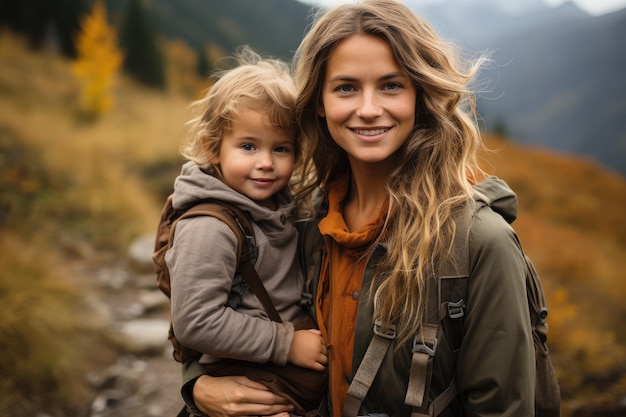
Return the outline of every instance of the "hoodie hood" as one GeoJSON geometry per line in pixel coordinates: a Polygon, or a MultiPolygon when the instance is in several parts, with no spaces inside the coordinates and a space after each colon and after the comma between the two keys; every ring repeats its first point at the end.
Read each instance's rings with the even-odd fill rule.
{"type": "Polygon", "coordinates": [[[516,219],[518,210],[518,200],[516,195],[505,181],[492,175],[474,186],[474,198],[477,202],[481,202],[489,207],[505,219],[510,225],[516,219]]]}
{"type": "Polygon", "coordinates": [[[181,172],[174,182],[174,192],[172,202],[174,209],[185,209],[201,201],[212,200],[223,202],[236,206],[248,213],[252,221],[258,225],[266,236],[272,240],[290,239],[295,232],[295,228],[292,224],[294,219],[296,206],[287,187],[273,196],[278,208],[274,210],[261,206],[253,200],[228,186],[218,178],[202,170],[196,163],[189,161],[183,165],[181,172]]]}

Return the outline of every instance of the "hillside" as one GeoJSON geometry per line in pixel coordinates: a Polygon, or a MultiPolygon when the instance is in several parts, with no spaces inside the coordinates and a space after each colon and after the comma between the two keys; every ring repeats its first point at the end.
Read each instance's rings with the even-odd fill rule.
{"type": "MultiPolygon", "coordinates": [[[[540,266],[545,275],[549,286],[561,286],[577,298],[590,298],[583,303],[599,304],[589,311],[590,316],[607,313],[609,306],[599,299],[595,300],[590,297],[594,293],[617,302],[619,297],[626,292],[626,282],[617,278],[618,272],[626,263],[620,253],[626,253],[626,226],[621,219],[626,208],[626,182],[619,176],[606,171],[595,162],[554,152],[544,149],[526,146],[494,137],[489,137],[489,146],[500,151],[495,155],[488,155],[494,174],[506,180],[519,195],[519,217],[514,224],[527,250],[540,266]]],[[[626,311],[620,311],[619,318],[624,321],[626,311]]]]}
{"type": "MultiPolygon", "coordinates": [[[[0,279],[0,300],[13,319],[0,321],[0,332],[11,335],[0,344],[6,354],[0,362],[0,407],[11,397],[12,374],[24,378],[18,392],[44,399],[58,394],[63,401],[77,401],[84,397],[49,390],[49,386],[74,387],[85,382],[81,356],[93,351],[65,352],[74,345],[68,334],[87,326],[86,338],[98,339],[83,321],[90,317],[77,306],[89,298],[89,283],[66,266],[71,262],[122,261],[133,238],[153,229],[164,193],[168,192],[181,163],[177,150],[188,114],[188,99],[145,89],[123,78],[116,92],[116,108],[97,122],[89,123],[79,118],[76,107],[77,90],[66,61],[56,56],[33,53],[22,42],[4,33],[0,38],[0,199],[0,251],[3,255],[0,279]],[[72,294],[70,302],[52,302],[59,292],[72,294]],[[33,292],[31,288],[50,288],[54,282],[53,290],[33,292]],[[56,314],[51,316],[46,306],[51,305],[56,314]],[[36,380],[47,384],[27,384],[36,380]],[[42,319],[47,328],[41,332],[42,319]]],[[[508,181],[520,197],[520,218],[514,223],[526,251],[534,259],[543,278],[549,301],[550,344],[563,390],[564,416],[598,416],[599,410],[625,411],[619,405],[626,387],[626,334],[620,330],[626,317],[622,296],[626,293],[626,283],[619,274],[626,268],[626,225],[622,220],[626,202],[626,181],[590,161],[520,145],[498,138],[490,138],[491,147],[502,149],[485,157],[484,168],[508,181]]],[[[43,408],[22,415],[36,415],[44,410],[51,416],[80,416],[43,408]]]]}
{"type": "MultiPolygon", "coordinates": [[[[477,85],[480,109],[486,129],[504,128],[508,136],[518,141],[590,157],[626,178],[626,104],[624,97],[626,77],[622,40],[626,35],[626,10],[600,16],[590,16],[571,2],[565,2],[558,7],[549,7],[541,0],[510,2],[481,0],[426,2],[403,0],[429,20],[443,36],[462,45],[470,56],[485,51],[493,51],[493,66],[484,70],[477,85]]],[[[290,60],[315,12],[305,0],[233,0],[226,2],[198,0],[142,0],[148,18],[163,44],[170,42],[184,43],[194,56],[200,53],[211,63],[247,43],[265,54],[290,60]]],[[[9,2],[0,9],[0,25],[7,21],[12,28],[31,29],[42,45],[54,44],[54,33],[61,34],[60,43],[63,50],[71,49],[71,34],[77,27],[76,17],[85,9],[86,1],[73,2],[34,0],[30,2],[9,2]]],[[[129,0],[108,0],[109,16],[119,26],[129,0]]]]}
{"type": "MultiPolygon", "coordinates": [[[[248,44],[263,53],[290,60],[303,35],[307,24],[310,23],[310,7],[295,0],[265,0],[261,1],[231,0],[222,2],[201,0],[156,0],[144,3],[151,16],[154,28],[165,37],[169,39],[182,39],[195,49],[211,46],[227,54],[231,53],[242,44],[248,44]]],[[[119,20],[129,0],[108,0],[106,5],[119,20]]]]}

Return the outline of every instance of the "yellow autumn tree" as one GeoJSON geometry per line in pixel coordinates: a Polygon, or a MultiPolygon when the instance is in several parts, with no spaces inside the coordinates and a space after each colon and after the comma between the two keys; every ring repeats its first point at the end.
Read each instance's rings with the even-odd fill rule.
{"type": "Polygon", "coordinates": [[[73,65],[73,71],[80,83],[80,107],[85,114],[91,117],[99,117],[113,106],[112,90],[115,84],[117,74],[123,61],[123,55],[117,44],[117,36],[115,30],[108,24],[106,10],[101,0],[99,0],[94,3],[91,14],[84,16],[81,20],[81,29],[76,39],[77,58],[73,65]]]}

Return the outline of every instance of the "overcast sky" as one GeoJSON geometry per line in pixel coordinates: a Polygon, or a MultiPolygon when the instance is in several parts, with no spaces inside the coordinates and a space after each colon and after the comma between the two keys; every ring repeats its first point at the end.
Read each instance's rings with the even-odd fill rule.
{"type": "MultiPolygon", "coordinates": [[[[592,14],[597,15],[606,13],[622,9],[626,7],[626,0],[575,0],[574,2],[589,13],[592,14]]],[[[545,0],[545,3],[551,6],[555,6],[560,4],[564,2],[564,0],[545,0]]]]}
{"type": "MultiPolygon", "coordinates": [[[[626,0],[573,0],[578,6],[587,12],[594,15],[598,15],[622,9],[626,7],[626,0]]],[[[350,3],[354,0],[300,0],[307,3],[319,4],[326,6],[331,6],[340,3],[350,3]]],[[[448,1],[463,1],[467,2],[474,1],[478,2],[487,0],[421,0],[421,4],[434,3],[440,3],[448,1]]],[[[509,6],[513,3],[527,4],[539,0],[498,0],[509,6]]],[[[556,6],[561,4],[568,0],[541,0],[546,4],[550,6],[556,6]]],[[[413,0],[401,0],[408,4],[413,0]]]]}

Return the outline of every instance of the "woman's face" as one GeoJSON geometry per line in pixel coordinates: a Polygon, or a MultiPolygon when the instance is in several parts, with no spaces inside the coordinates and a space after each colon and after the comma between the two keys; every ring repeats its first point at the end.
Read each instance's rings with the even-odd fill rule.
{"type": "Polygon", "coordinates": [[[326,73],[322,88],[322,105],[318,112],[320,116],[325,117],[329,131],[334,141],[347,152],[351,164],[380,164],[392,166],[395,162],[394,154],[407,139],[415,124],[416,91],[408,76],[397,63],[390,47],[385,41],[376,37],[365,35],[353,35],[337,44],[330,54],[326,66],[326,73]]]}

